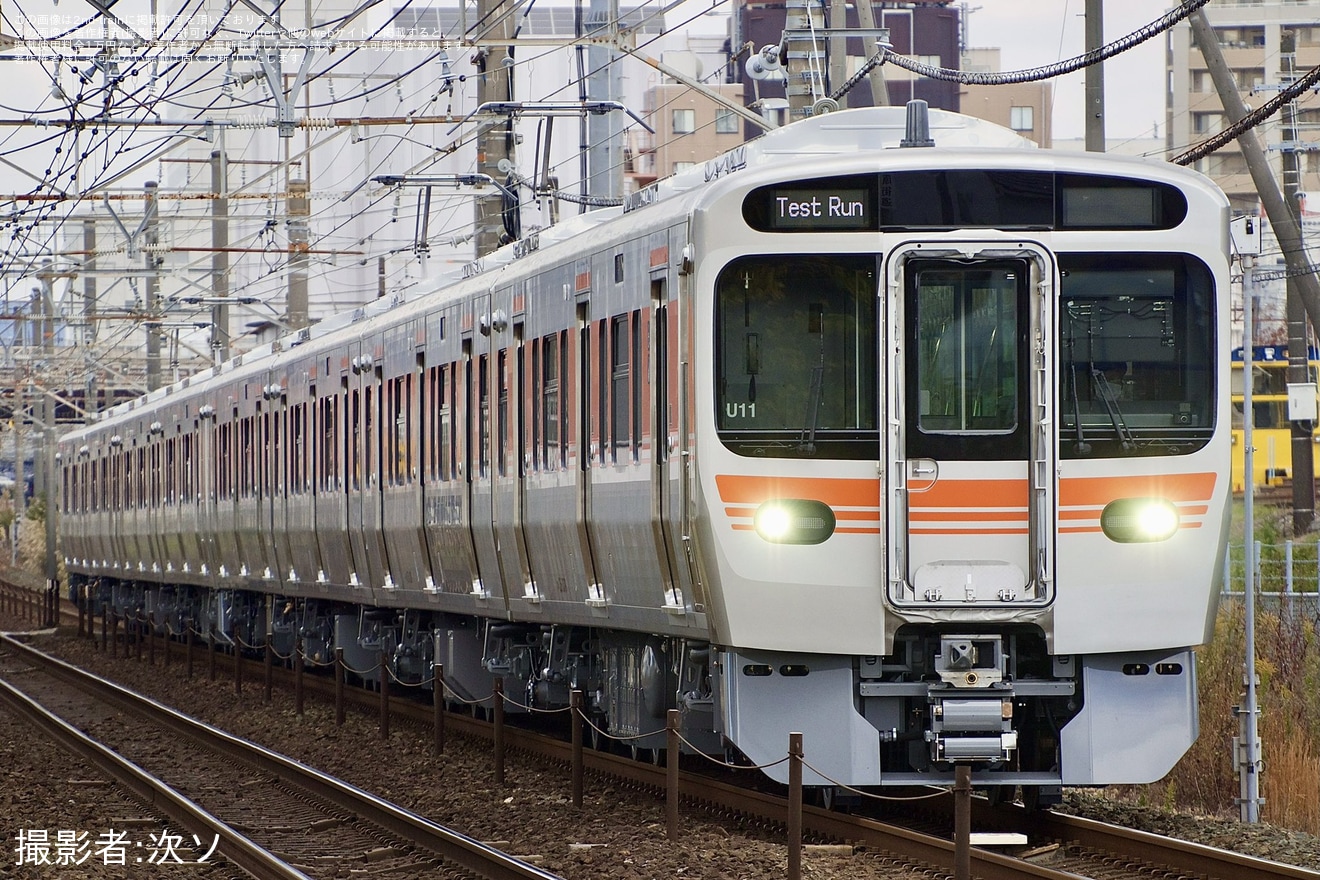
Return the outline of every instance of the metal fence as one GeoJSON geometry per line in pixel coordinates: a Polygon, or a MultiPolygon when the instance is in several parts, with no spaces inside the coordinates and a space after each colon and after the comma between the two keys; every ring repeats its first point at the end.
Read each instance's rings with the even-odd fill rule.
{"type": "MultiPolygon", "coordinates": [[[[1303,616],[1320,620],[1320,542],[1299,542],[1289,541],[1279,544],[1267,544],[1257,541],[1254,545],[1254,582],[1257,608],[1287,617],[1303,616]]],[[[1244,545],[1230,545],[1226,553],[1221,598],[1229,600],[1242,601],[1247,580],[1244,575],[1244,545]]]]}

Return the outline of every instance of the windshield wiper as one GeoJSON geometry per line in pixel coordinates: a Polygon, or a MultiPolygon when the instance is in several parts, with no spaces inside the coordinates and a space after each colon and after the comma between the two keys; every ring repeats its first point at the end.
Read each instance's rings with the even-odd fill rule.
{"type": "Polygon", "coordinates": [[[815,442],[817,431],[822,392],[822,384],[824,367],[823,363],[817,365],[813,369],[805,422],[798,445],[798,452],[804,455],[814,455],[816,451],[815,442]]]}
{"type": "Polygon", "coordinates": [[[1076,450],[1079,455],[1088,456],[1092,449],[1091,444],[1087,442],[1080,408],[1080,403],[1077,386],[1077,364],[1070,356],[1069,363],[1073,410],[1076,433],[1076,450]]]}
{"type": "Polygon", "coordinates": [[[811,456],[817,452],[815,442],[823,391],[822,386],[825,366],[824,304],[810,303],[808,307],[808,320],[807,335],[818,335],[818,363],[813,369],[804,423],[798,446],[799,454],[811,456]]]}
{"type": "Polygon", "coordinates": [[[1114,392],[1112,385],[1102,371],[1091,364],[1091,374],[1100,397],[1103,402],[1124,450],[1130,450],[1135,448],[1136,444],[1134,437],[1126,424],[1118,404],[1117,396],[1114,392]]]}

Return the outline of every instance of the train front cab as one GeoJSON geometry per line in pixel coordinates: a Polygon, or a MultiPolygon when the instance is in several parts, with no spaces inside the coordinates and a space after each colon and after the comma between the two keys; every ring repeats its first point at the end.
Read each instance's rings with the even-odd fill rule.
{"type": "MultiPolygon", "coordinates": [[[[1227,506],[1226,372],[1214,353],[1224,329],[1219,294],[1227,271],[1223,253],[1193,245],[1201,221],[1172,185],[1143,183],[1183,210],[1152,217],[1143,247],[1110,252],[1104,234],[1059,231],[1017,235],[994,230],[883,236],[881,252],[788,254],[828,240],[770,242],[751,235],[713,278],[714,443],[701,445],[702,483],[713,511],[705,539],[717,550],[715,613],[729,645],[717,665],[725,734],[754,764],[771,764],[785,753],[789,732],[805,734],[809,784],[890,785],[951,782],[955,763],[971,763],[976,784],[1054,791],[1061,785],[1153,781],[1169,770],[1197,736],[1193,648],[1209,636],[1227,506]]],[[[1226,213],[1212,190],[1192,186],[1190,196],[1217,218],[1226,213]]],[[[837,184],[815,180],[766,190],[822,195],[837,184]]],[[[1091,190],[1084,176],[1049,183],[1091,190]]]]}

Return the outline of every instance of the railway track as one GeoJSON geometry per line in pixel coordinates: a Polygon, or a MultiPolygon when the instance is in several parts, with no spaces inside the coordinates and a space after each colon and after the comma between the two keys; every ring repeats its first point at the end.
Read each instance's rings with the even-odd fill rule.
{"type": "Polygon", "coordinates": [[[0,637],[0,693],[11,708],[88,759],[190,831],[197,846],[212,840],[216,851],[252,876],[282,880],[346,877],[369,863],[372,877],[415,877],[421,874],[485,880],[556,880],[553,875],[259,746],[224,733],[6,637],[0,637]]]}
{"type": "MultiPolygon", "coordinates": [[[[1055,813],[1032,813],[1016,808],[992,807],[977,800],[972,827],[979,831],[1011,831],[1026,835],[1029,844],[1003,853],[977,848],[972,853],[972,874],[986,879],[1031,877],[1058,880],[1082,877],[1113,878],[1163,876],[1239,880],[1320,880],[1320,872],[1261,860],[1226,851],[1055,813]]],[[[809,807],[804,808],[802,826],[807,842],[851,844],[859,858],[911,865],[915,870],[946,869],[953,861],[953,844],[946,838],[953,823],[948,811],[904,809],[904,817],[879,820],[809,807]]],[[[694,770],[696,761],[683,761],[692,768],[679,774],[680,797],[688,809],[700,809],[714,815],[739,817],[742,823],[783,830],[788,822],[788,802],[777,792],[756,792],[694,770]]],[[[586,770],[622,786],[663,793],[666,769],[605,752],[586,751],[583,756],[586,770]]],[[[505,728],[502,734],[508,751],[540,756],[567,767],[572,761],[571,747],[565,742],[516,728],[505,728]]],[[[391,717],[425,735],[433,721],[432,708],[418,703],[394,700],[389,707],[391,717]]],[[[493,740],[492,723],[465,715],[445,713],[446,730],[485,741],[493,740]]],[[[380,710],[379,695],[350,688],[342,692],[355,711],[369,715],[380,710]]],[[[321,676],[304,676],[303,688],[318,699],[333,700],[334,682],[321,676]]],[[[276,668],[272,673],[279,688],[292,690],[295,683],[292,671],[276,668]]],[[[248,682],[259,681],[262,663],[249,661],[248,682]]],[[[217,658],[225,674],[232,674],[232,655],[217,658]]],[[[950,805],[948,798],[922,804],[950,805]]]]}

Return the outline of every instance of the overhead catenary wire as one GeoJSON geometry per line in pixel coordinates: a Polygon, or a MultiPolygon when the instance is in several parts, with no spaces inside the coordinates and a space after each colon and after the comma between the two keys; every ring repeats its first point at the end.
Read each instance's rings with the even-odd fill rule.
{"type": "Polygon", "coordinates": [[[1285,105],[1293,101],[1303,93],[1314,88],[1320,80],[1320,65],[1317,65],[1301,77],[1280,91],[1274,98],[1250,112],[1237,123],[1230,125],[1220,132],[1198,145],[1169,160],[1178,165],[1188,165],[1228,144],[1273,116],[1285,105]]]}
{"type": "Polygon", "coordinates": [[[1055,78],[1097,64],[1128,50],[1168,30],[1211,1],[1209,0],[1188,0],[1150,23],[1113,42],[1066,60],[1034,68],[1009,72],[985,72],[957,70],[928,65],[907,57],[890,54],[883,50],[877,54],[881,61],[893,64],[912,73],[934,79],[955,82],[965,85],[1002,85],[1028,83],[1055,78]]]}

